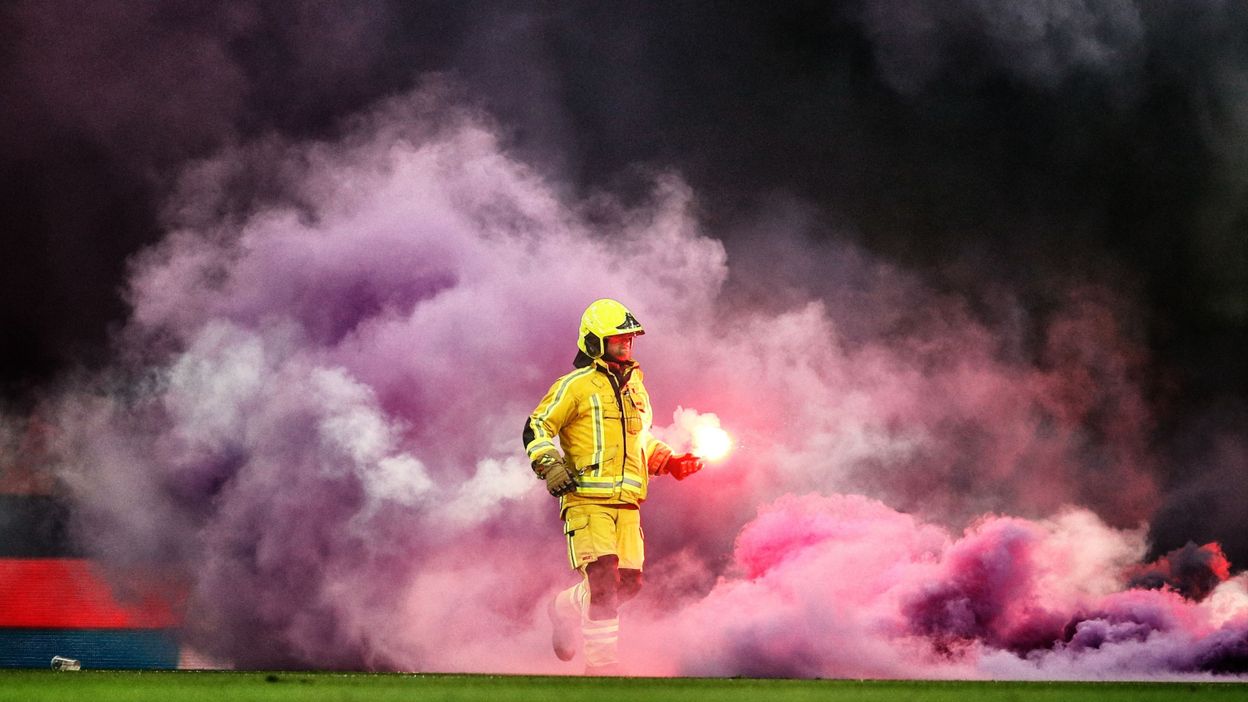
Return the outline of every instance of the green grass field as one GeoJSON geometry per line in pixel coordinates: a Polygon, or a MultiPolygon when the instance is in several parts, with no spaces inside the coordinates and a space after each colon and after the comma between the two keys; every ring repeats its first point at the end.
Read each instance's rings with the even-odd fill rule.
{"type": "Polygon", "coordinates": [[[615,696],[626,701],[755,702],[808,700],[826,702],[891,702],[899,700],[922,702],[957,702],[985,700],[1079,702],[1084,700],[1133,702],[1162,701],[1248,700],[1248,685],[1237,683],[1144,683],[856,681],[808,680],[603,678],[466,675],[412,675],[349,673],[173,671],[133,672],[88,671],[76,672],[32,671],[0,671],[0,701],[66,700],[184,702],[230,700],[370,701],[409,700],[489,700],[493,701],[604,700],[615,696]]]}

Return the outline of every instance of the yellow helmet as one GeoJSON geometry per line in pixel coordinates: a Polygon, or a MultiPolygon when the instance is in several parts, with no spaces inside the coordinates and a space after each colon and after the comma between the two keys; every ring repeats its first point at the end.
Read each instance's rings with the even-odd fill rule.
{"type": "Polygon", "coordinates": [[[626,307],[617,301],[605,298],[594,301],[588,306],[582,316],[577,344],[579,349],[591,358],[599,358],[604,354],[606,337],[623,334],[645,334],[642,326],[626,307]]]}

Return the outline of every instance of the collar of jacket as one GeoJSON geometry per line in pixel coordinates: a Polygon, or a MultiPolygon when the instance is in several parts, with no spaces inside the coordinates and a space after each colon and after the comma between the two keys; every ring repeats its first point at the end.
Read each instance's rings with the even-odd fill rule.
{"type": "Polygon", "coordinates": [[[595,365],[601,370],[603,370],[616,378],[618,382],[618,387],[621,388],[626,385],[632,373],[638,366],[636,362],[631,361],[618,363],[596,359],[595,365]]]}

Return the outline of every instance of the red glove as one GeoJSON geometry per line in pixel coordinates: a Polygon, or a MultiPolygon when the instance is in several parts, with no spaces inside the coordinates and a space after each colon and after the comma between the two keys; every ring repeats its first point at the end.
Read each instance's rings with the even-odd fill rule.
{"type": "Polygon", "coordinates": [[[669,458],[665,467],[667,472],[671,474],[676,480],[682,480],[686,477],[700,470],[704,467],[701,459],[689,453],[678,455],[674,455],[669,458]]]}

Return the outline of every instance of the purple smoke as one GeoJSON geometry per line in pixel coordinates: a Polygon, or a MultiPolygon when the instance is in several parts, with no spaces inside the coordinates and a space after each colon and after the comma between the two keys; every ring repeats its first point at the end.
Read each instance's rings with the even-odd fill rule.
{"type": "Polygon", "coordinates": [[[70,387],[44,410],[56,420],[59,473],[74,497],[77,534],[114,570],[158,572],[184,600],[187,642],[230,665],[518,672],[564,672],[549,654],[543,602],[569,579],[556,512],[519,452],[519,422],[572,357],[577,319],[586,302],[607,295],[626,301],[650,331],[638,349],[657,408],[658,430],[678,444],[677,405],[716,413],[741,444],[733,459],[681,484],[657,482],[647,512],[649,589],[630,614],[634,672],[656,674],[1122,676],[1235,670],[1245,609],[1229,580],[1199,605],[1168,591],[1125,591],[1127,569],[1145,556],[1141,524],[1158,503],[1148,449],[1151,412],[1136,381],[1146,363],[1131,327],[1129,300],[1094,285],[1076,285],[1044,327],[1039,359],[1022,352],[1021,328],[980,322],[962,298],[934,293],[919,277],[872,261],[848,244],[831,252],[838,266],[864,287],[823,302],[745,301],[731,291],[726,247],[699,227],[695,194],[674,174],[658,174],[648,199],[627,206],[605,197],[579,202],[510,154],[492,124],[434,87],[389,101],[352,122],[341,140],[303,143],[266,140],[225,150],[185,171],[163,241],[132,261],[128,293],[133,315],[118,337],[120,362],[85,386],[70,387]],[[232,199],[240,178],[275,183],[272,201],[240,209],[232,199]],[[1018,516],[981,518],[960,538],[950,528],[994,511],[1018,516]],[[883,326],[875,314],[902,308],[883,326]]]}

